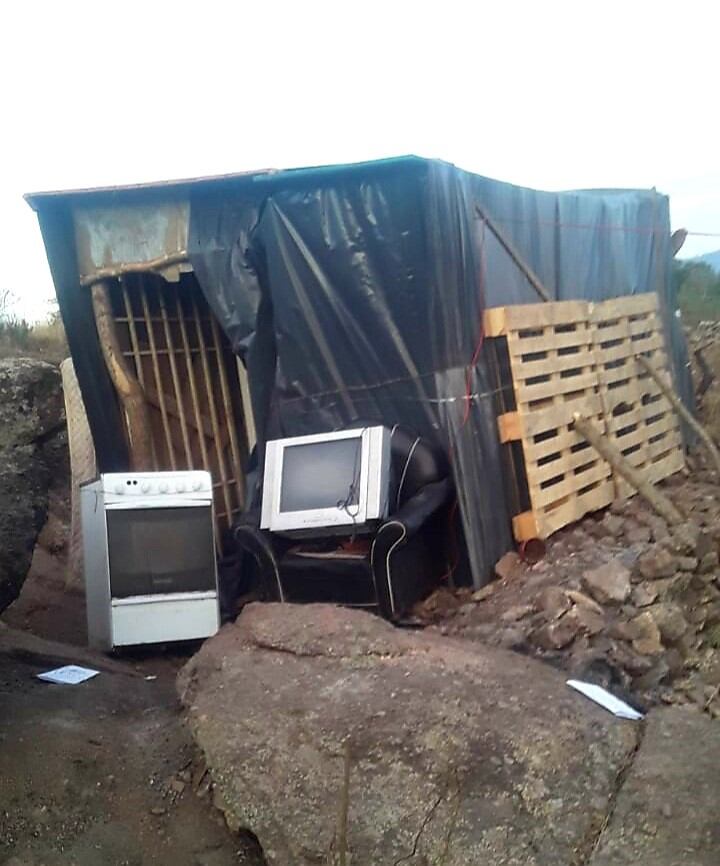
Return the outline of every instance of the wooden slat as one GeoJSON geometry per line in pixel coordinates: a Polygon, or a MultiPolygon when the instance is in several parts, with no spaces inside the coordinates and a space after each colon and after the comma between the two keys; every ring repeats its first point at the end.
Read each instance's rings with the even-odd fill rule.
{"type": "Polygon", "coordinates": [[[662,334],[655,333],[649,338],[635,342],[626,341],[616,346],[601,350],[602,354],[602,361],[604,365],[622,359],[633,357],[638,354],[654,351],[663,348],[662,334]]]}
{"type": "Polygon", "coordinates": [[[611,477],[612,471],[608,464],[601,460],[596,460],[590,468],[577,474],[571,471],[567,472],[562,479],[555,484],[544,487],[530,485],[530,490],[533,506],[537,509],[565,499],[571,496],[580,488],[595,484],[611,477]]]}
{"type": "Polygon", "coordinates": [[[586,394],[575,400],[570,400],[559,406],[554,406],[548,409],[541,409],[536,412],[529,412],[524,418],[524,433],[526,437],[531,437],[562,426],[572,424],[574,412],[578,412],[586,417],[601,414],[602,410],[599,395],[595,394],[586,394]]]}
{"type": "Polygon", "coordinates": [[[576,353],[561,355],[528,361],[520,361],[512,358],[513,379],[523,381],[538,376],[549,375],[572,369],[586,367],[594,367],[595,362],[593,352],[589,350],[576,353]]]}
{"type": "Polygon", "coordinates": [[[605,344],[620,339],[635,339],[643,334],[661,330],[662,326],[657,316],[653,314],[646,319],[638,321],[630,321],[624,320],[606,328],[601,327],[597,327],[597,335],[596,339],[600,344],[600,348],[607,348],[605,344]]]}
{"type": "MultiPolygon", "coordinates": [[[[571,454],[575,453],[574,449],[581,453],[588,451],[593,452],[579,433],[572,429],[565,427],[551,438],[537,442],[532,439],[527,440],[523,445],[525,459],[528,466],[532,463],[538,462],[554,454],[565,452],[571,454]],[[588,448],[580,447],[586,444],[588,448]]],[[[602,425],[602,416],[592,419],[602,425]]]]}
{"type": "MultiPolygon", "coordinates": [[[[521,356],[548,351],[548,332],[544,328],[541,334],[533,336],[521,336],[516,332],[512,332],[508,336],[508,350],[511,355],[521,356]]],[[[592,343],[591,333],[583,323],[572,331],[552,331],[552,344],[555,349],[565,349],[575,347],[590,347],[592,343]]]]}
{"type": "Polygon", "coordinates": [[[549,456],[547,461],[541,464],[531,463],[527,465],[528,484],[533,488],[538,487],[544,482],[560,474],[568,473],[587,465],[591,465],[600,459],[592,449],[585,449],[567,454],[559,452],[549,456]]]}
{"type": "Polygon", "coordinates": [[[523,404],[549,398],[555,395],[587,390],[597,384],[597,376],[594,371],[586,372],[589,368],[585,367],[583,372],[577,375],[569,376],[552,381],[551,380],[528,385],[522,379],[515,389],[518,403],[523,404]]]}
{"type": "Polygon", "coordinates": [[[541,532],[540,538],[546,538],[559,529],[580,519],[590,512],[605,508],[614,498],[614,485],[612,479],[608,479],[586,493],[579,493],[567,502],[548,512],[540,512],[539,524],[541,532]]]}
{"type": "Polygon", "coordinates": [[[193,297],[191,304],[198,342],[201,349],[200,355],[205,383],[205,391],[208,397],[207,401],[213,428],[215,448],[218,465],[219,479],[222,484],[226,515],[230,515],[232,511],[232,502],[227,482],[228,478],[224,453],[220,443],[220,427],[213,392],[213,387],[208,358],[206,351],[206,343],[195,299],[193,297]]]}
{"type": "Polygon", "coordinates": [[[156,390],[159,396],[160,410],[170,466],[172,470],[177,469],[173,442],[166,405],[164,399],[164,390],[159,368],[153,324],[149,320],[149,307],[143,279],[141,275],[138,279],[138,285],[149,343],[156,390]]]}
{"type": "MultiPolygon", "coordinates": [[[[175,351],[170,323],[168,317],[166,303],[162,286],[158,290],[158,297],[160,306],[166,345],[168,350],[172,382],[175,393],[175,397],[177,405],[177,414],[179,418],[186,460],[186,468],[191,469],[193,464],[192,453],[184,404],[184,397],[180,382],[175,351]]],[[[161,398],[161,407],[163,402],[161,398]]]]}
{"type": "MultiPolygon", "coordinates": [[[[121,277],[119,281],[123,298],[123,303],[126,313],[131,349],[131,353],[122,353],[127,356],[129,354],[133,359],[136,375],[141,387],[145,392],[147,397],[147,386],[144,373],[144,367],[139,346],[136,323],[129,292],[125,277],[121,277]]],[[[150,435],[150,442],[152,465],[154,469],[158,469],[158,460],[154,438],[150,435]]],[[[119,321],[116,317],[115,322],[119,321]]]]}
{"type": "Polygon", "coordinates": [[[211,322],[211,329],[216,355],[220,384],[226,419],[226,428],[229,432],[230,446],[235,479],[242,479],[242,459],[234,419],[234,413],[227,371],[221,349],[221,343],[218,322],[213,318],[211,322]]]}
{"type": "MultiPolygon", "coordinates": [[[[197,430],[204,430],[203,417],[194,368],[192,361],[186,321],[184,316],[180,297],[176,294],[176,309],[180,327],[181,341],[185,354],[186,373],[190,390],[191,402],[197,430]]],[[[210,465],[205,437],[201,435],[198,437],[203,467],[209,472],[210,465]]]]}
{"type": "MultiPolygon", "coordinates": [[[[137,355],[144,357],[175,355],[181,355],[185,353],[179,349],[169,350],[165,348],[157,348],[155,352],[148,350],[138,350],[137,355]]],[[[200,354],[200,348],[191,348],[189,352],[196,355],[200,354]]],[[[216,350],[212,347],[206,347],[206,350],[209,355],[213,355],[216,350]]],[[[134,353],[131,351],[126,351],[122,353],[128,357],[133,357],[134,353]]]]}
{"type": "Polygon", "coordinates": [[[588,317],[589,321],[593,322],[604,321],[616,318],[632,316],[644,313],[653,312],[658,309],[658,301],[656,293],[643,293],[635,295],[627,295],[595,303],[589,304],[588,317]]]}
{"type": "Polygon", "coordinates": [[[605,507],[612,501],[614,490],[612,481],[608,480],[587,493],[577,495],[567,502],[548,512],[542,511],[535,511],[526,512],[513,518],[513,531],[517,541],[526,541],[535,538],[546,538],[563,527],[575,521],[580,519],[588,513],[605,507]]]}
{"type": "Polygon", "coordinates": [[[484,333],[489,337],[502,336],[511,331],[517,331],[535,328],[560,325],[577,322],[583,322],[587,320],[587,303],[580,301],[562,301],[562,302],[516,305],[486,310],[484,316],[484,333]]]}

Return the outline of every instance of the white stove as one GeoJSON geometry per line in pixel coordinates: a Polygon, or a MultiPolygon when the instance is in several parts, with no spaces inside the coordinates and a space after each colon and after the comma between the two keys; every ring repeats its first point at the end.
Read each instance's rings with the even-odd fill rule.
{"type": "Polygon", "coordinates": [[[219,627],[216,559],[214,542],[212,482],[209,473],[200,471],[150,472],[106,473],[94,482],[82,486],[82,516],[88,635],[90,645],[104,649],[132,645],[203,638],[215,633],[219,627]]]}

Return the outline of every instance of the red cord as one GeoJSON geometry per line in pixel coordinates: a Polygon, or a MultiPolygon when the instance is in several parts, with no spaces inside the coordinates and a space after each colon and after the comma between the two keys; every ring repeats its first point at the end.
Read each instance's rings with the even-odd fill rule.
{"type": "MultiPolygon", "coordinates": [[[[532,220],[508,217],[493,216],[496,222],[507,224],[511,223],[525,225],[596,231],[614,231],[638,234],[653,234],[666,235],[667,231],[664,227],[657,225],[654,220],[652,226],[632,226],[616,224],[566,222],[558,220],[532,220]]],[[[705,237],[720,237],[720,233],[716,232],[695,231],[687,230],[688,236],[705,237]]],[[[656,199],[653,204],[654,211],[657,209],[656,199]]]]}

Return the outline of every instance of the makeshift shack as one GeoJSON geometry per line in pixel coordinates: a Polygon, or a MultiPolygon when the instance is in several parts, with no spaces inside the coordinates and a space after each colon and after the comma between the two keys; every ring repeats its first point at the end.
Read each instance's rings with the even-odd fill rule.
{"type": "Polygon", "coordinates": [[[442,162],[405,157],[361,164],[254,173],[150,185],[28,195],[38,215],[79,384],[84,396],[101,472],[137,467],[210,469],[215,480],[219,541],[243,507],[258,495],[257,476],[247,459],[256,437],[260,467],[264,442],[275,437],[331,430],[360,418],[407,426],[446,450],[452,465],[462,531],[456,532],[476,586],[487,581],[493,564],[513,544],[496,421],[498,389],[481,323],[485,308],[550,300],[601,300],[629,294],[657,292],[677,391],[689,402],[691,393],[684,343],[670,277],[671,250],[668,199],[654,190],[539,192],[480,177],[442,162]]]}

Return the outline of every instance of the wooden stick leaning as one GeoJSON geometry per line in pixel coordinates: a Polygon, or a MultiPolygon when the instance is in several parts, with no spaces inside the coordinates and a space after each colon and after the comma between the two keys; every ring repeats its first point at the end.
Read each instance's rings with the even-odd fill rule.
{"type": "Polygon", "coordinates": [[[537,275],[523,258],[509,239],[483,208],[476,202],[475,207],[476,212],[482,221],[486,223],[488,227],[513,262],[520,270],[537,294],[547,303],[553,298],[548,290],[537,275]]]}
{"type": "Polygon", "coordinates": [[[684,522],[685,518],[672,502],[637,470],[627,460],[618,449],[589,419],[585,418],[579,413],[574,413],[574,428],[583,436],[608,463],[612,469],[624,478],[654,509],[669,525],[676,525],[684,522]]]}
{"type": "Polygon", "coordinates": [[[157,271],[168,267],[187,263],[189,259],[186,251],[183,250],[167,254],[154,259],[143,262],[137,262],[121,264],[116,266],[99,269],[91,274],[80,276],[80,283],[81,287],[89,287],[106,280],[133,273],[143,273],[157,271]]]}
{"type": "Polygon", "coordinates": [[[153,469],[151,441],[151,431],[148,410],[143,390],[122,353],[115,327],[108,284],[104,282],[96,282],[91,289],[93,310],[101,349],[110,378],[120,399],[126,417],[132,467],[137,471],[153,469]]]}
{"type": "Polygon", "coordinates": [[[716,470],[720,476],[720,453],[708,432],[684,405],[672,387],[660,374],[649,359],[643,356],[637,356],[636,360],[642,368],[648,372],[670,403],[676,414],[684,420],[700,437],[709,451],[715,466],[716,470]]]}

